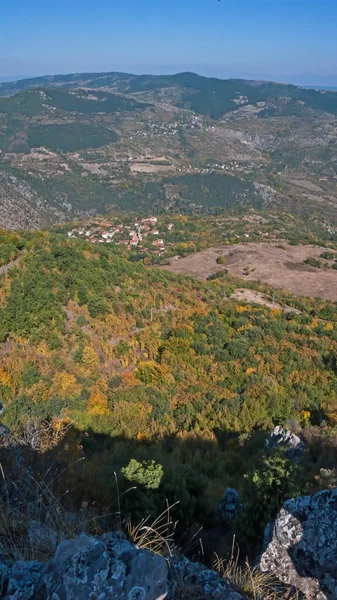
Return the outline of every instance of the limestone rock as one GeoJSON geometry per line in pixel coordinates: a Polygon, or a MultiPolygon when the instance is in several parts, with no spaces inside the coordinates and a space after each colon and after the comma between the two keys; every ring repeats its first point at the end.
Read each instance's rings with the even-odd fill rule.
{"type": "Polygon", "coordinates": [[[61,543],[58,547],[55,556],[49,563],[43,576],[37,597],[43,600],[86,600],[90,598],[96,598],[100,600],[161,600],[165,598],[167,591],[167,567],[165,559],[146,550],[138,549],[121,536],[113,535],[104,539],[97,539],[83,534],[78,537],[61,543]]]}
{"type": "Polygon", "coordinates": [[[306,598],[318,600],[332,600],[337,598],[337,488],[320,492],[312,496],[305,496],[286,501],[276,519],[274,527],[267,529],[265,535],[265,549],[260,560],[260,566],[263,571],[271,571],[282,581],[295,587],[304,593],[306,598]]]}
{"type": "Polygon", "coordinates": [[[220,518],[222,522],[226,524],[230,524],[237,515],[242,506],[241,499],[239,493],[235,489],[231,488],[227,488],[222,498],[219,503],[218,508],[218,513],[220,518]]]}
{"type": "Polygon", "coordinates": [[[27,524],[27,532],[31,546],[43,552],[50,553],[50,556],[56,551],[57,545],[61,540],[59,535],[50,527],[35,520],[30,520],[27,524]]]}
{"type": "Polygon", "coordinates": [[[122,533],[111,533],[98,537],[94,537],[83,534],[73,539],[64,541],[58,545],[54,557],[45,563],[19,561],[14,564],[4,558],[0,562],[0,597],[4,600],[165,600],[177,600],[177,598],[197,598],[201,600],[244,600],[242,596],[233,590],[229,582],[199,563],[190,562],[186,557],[177,555],[166,559],[147,550],[141,549],[129,542],[122,533]]]}
{"type": "Polygon", "coordinates": [[[0,437],[7,436],[11,433],[10,432],[9,428],[4,425],[1,422],[0,424],[0,437]]]}
{"type": "Polygon", "coordinates": [[[4,563],[0,565],[0,587],[2,600],[163,600],[167,593],[167,564],[164,558],[149,551],[140,549],[128,542],[122,534],[110,534],[97,539],[83,534],[75,538],[62,542],[57,548],[55,556],[46,563],[18,561],[10,567],[4,563]]]}
{"type": "Polygon", "coordinates": [[[272,432],[268,436],[265,443],[265,452],[267,453],[275,449],[280,448],[284,448],[286,456],[291,460],[299,457],[302,453],[304,449],[304,445],[300,438],[295,434],[290,431],[285,429],[280,426],[276,426],[272,432]]]}
{"type": "Polygon", "coordinates": [[[0,599],[4,595],[6,588],[8,580],[8,569],[7,565],[3,563],[4,564],[0,564],[0,599]]]}
{"type": "Polygon", "coordinates": [[[1,597],[7,600],[36,600],[36,588],[42,572],[45,566],[36,561],[31,561],[27,562],[21,561],[17,561],[7,573],[8,578],[7,583],[6,595],[2,596],[1,597]]]}
{"type": "Polygon", "coordinates": [[[195,562],[191,562],[185,557],[181,555],[174,555],[169,561],[169,574],[168,585],[169,589],[167,597],[167,600],[174,600],[179,597],[188,598],[199,598],[205,600],[244,600],[242,595],[232,589],[230,583],[221,577],[214,571],[207,569],[204,565],[195,562]]]}

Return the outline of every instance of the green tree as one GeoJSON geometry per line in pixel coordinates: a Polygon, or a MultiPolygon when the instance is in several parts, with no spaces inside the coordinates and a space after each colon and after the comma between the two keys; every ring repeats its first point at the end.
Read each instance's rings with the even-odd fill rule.
{"type": "Polygon", "coordinates": [[[135,482],[143,486],[147,489],[157,489],[160,485],[163,474],[163,469],[162,465],[152,460],[139,462],[135,459],[131,459],[128,465],[120,470],[125,478],[131,482],[135,482]]]}
{"type": "Polygon", "coordinates": [[[273,521],[285,500],[300,493],[300,488],[298,480],[298,465],[286,458],[282,450],[263,458],[259,469],[254,469],[245,476],[246,481],[243,498],[244,502],[244,511],[241,520],[240,527],[248,539],[255,540],[259,537],[262,537],[264,529],[268,522],[273,521]]]}

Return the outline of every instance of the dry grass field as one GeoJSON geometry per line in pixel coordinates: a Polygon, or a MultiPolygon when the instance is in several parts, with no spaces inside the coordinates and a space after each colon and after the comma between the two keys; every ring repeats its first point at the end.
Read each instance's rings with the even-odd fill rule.
{"type": "Polygon", "coordinates": [[[337,270],[312,267],[302,263],[305,259],[312,257],[318,259],[325,248],[315,246],[293,246],[285,244],[257,243],[247,243],[229,246],[215,246],[194,254],[178,259],[171,259],[170,265],[164,268],[172,272],[204,279],[221,270],[227,269],[229,274],[235,276],[252,281],[260,281],[271,285],[277,288],[282,288],[298,296],[306,296],[321,297],[328,300],[337,301],[337,270]],[[216,262],[218,257],[225,257],[225,263],[220,265],[216,262]]]}

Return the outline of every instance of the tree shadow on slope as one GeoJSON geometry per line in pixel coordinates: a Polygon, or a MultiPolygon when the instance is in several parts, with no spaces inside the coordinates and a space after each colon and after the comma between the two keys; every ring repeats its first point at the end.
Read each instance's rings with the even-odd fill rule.
{"type": "MultiPolygon", "coordinates": [[[[191,557],[205,560],[210,565],[215,553],[224,556],[230,551],[234,532],[244,557],[248,554],[253,560],[261,549],[261,536],[263,526],[254,540],[248,539],[243,526],[236,522],[229,525],[220,521],[217,512],[218,503],[227,487],[233,487],[243,494],[251,493],[251,487],[247,487],[245,475],[250,472],[253,484],[256,472],[263,473],[263,445],[266,435],[262,430],[246,434],[215,431],[206,439],[194,433],[177,436],[166,436],[158,440],[140,439],[130,439],[123,436],[114,437],[91,430],[83,431],[71,427],[63,439],[53,448],[42,453],[23,447],[0,449],[0,459],[4,474],[1,489],[3,506],[10,503],[18,513],[28,511],[37,502],[43,518],[48,517],[49,507],[43,505],[43,499],[46,495],[57,500],[56,512],[65,509],[68,514],[81,515],[81,520],[74,527],[91,526],[103,531],[114,529],[120,525],[121,520],[128,519],[135,525],[148,515],[157,516],[168,506],[173,506],[172,519],[177,522],[176,533],[177,543],[186,548],[191,557]],[[131,460],[147,465],[152,462],[163,467],[159,486],[146,485],[125,475],[125,471],[131,460]]],[[[254,510],[254,498],[245,499],[250,510],[254,510]]],[[[274,508],[276,512],[284,499],[281,494],[274,508]]],[[[260,501],[258,493],[255,501],[260,501]]]]}
{"type": "MultiPolygon", "coordinates": [[[[232,526],[222,523],[217,514],[217,507],[226,487],[242,487],[245,475],[262,451],[265,434],[258,432],[250,438],[218,431],[207,439],[195,434],[181,436],[167,436],[157,440],[131,439],[121,436],[113,437],[90,430],[84,431],[70,428],[63,439],[52,449],[39,453],[26,446],[0,449],[0,458],[4,473],[1,487],[3,504],[20,505],[20,510],[27,511],[37,499],[40,490],[48,491],[69,512],[87,514],[95,525],[103,530],[114,529],[122,519],[129,519],[134,524],[138,523],[148,515],[157,516],[168,506],[173,506],[172,517],[176,523],[176,539],[179,544],[187,547],[200,558],[203,553],[211,563],[215,551],[223,556],[230,550],[234,530],[232,526]],[[158,485],[148,485],[132,475],[132,469],[126,470],[132,460],[142,465],[161,465],[162,471],[158,485]],[[204,540],[201,547],[199,538],[204,540]]],[[[246,542],[242,539],[243,548],[246,542]]]]}

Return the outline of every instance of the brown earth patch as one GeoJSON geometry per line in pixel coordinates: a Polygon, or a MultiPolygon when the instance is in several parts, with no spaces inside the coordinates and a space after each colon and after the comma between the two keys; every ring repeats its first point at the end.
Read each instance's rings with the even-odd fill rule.
{"type": "Polygon", "coordinates": [[[337,271],[317,268],[302,264],[304,260],[310,257],[319,258],[326,248],[315,246],[291,246],[286,244],[256,243],[241,244],[225,246],[215,246],[179,259],[175,258],[170,260],[170,264],[162,268],[178,274],[188,275],[200,279],[206,279],[211,275],[221,270],[227,269],[229,274],[238,277],[252,281],[260,281],[271,285],[276,288],[282,288],[298,296],[307,296],[320,297],[327,300],[337,301],[337,271]],[[224,257],[226,262],[222,265],[216,263],[217,257],[224,257]]]}
{"type": "Polygon", "coordinates": [[[293,312],[297,314],[301,314],[302,313],[298,310],[289,306],[282,306],[278,303],[273,300],[269,300],[265,295],[258,291],[253,290],[244,288],[241,288],[236,290],[230,297],[232,299],[245,302],[267,306],[268,308],[273,309],[281,310],[286,313],[293,312]]]}

